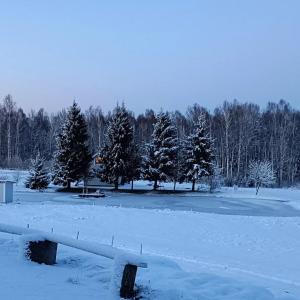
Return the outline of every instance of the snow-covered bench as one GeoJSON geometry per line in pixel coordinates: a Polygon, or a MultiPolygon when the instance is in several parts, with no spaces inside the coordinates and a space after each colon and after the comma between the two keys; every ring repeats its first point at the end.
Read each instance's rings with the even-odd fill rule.
{"type": "Polygon", "coordinates": [[[32,261],[40,263],[44,263],[48,265],[52,265],[56,263],[57,245],[60,244],[78,249],[114,260],[115,264],[112,276],[112,290],[119,294],[121,298],[129,299],[133,297],[135,280],[138,267],[147,268],[147,263],[143,260],[142,256],[132,254],[111,246],[86,241],[82,241],[64,236],[32,229],[19,227],[0,223],[0,232],[20,235],[21,237],[25,255],[32,261]]]}

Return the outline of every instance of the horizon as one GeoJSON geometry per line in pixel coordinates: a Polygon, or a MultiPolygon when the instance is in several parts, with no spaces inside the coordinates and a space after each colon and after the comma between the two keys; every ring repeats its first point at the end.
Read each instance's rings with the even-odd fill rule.
{"type": "MultiPolygon", "coordinates": [[[[234,99],[229,101],[225,100],[219,104],[211,108],[201,104],[200,102],[195,102],[187,106],[183,109],[163,109],[165,108],[154,109],[151,107],[146,107],[143,111],[137,112],[132,109],[127,104],[124,100],[124,104],[127,110],[132,113],[135,117],[144,114],[147,110],[151,110],[157,113],[160,111],[165,111],[171,113],[178,111],[183,115],[186,115],[188,109],[194,105],[198,105],[206,109],[209,114],[214,114],[215,109],[222,107],[224,102],[233,103],[236,101],[237,103],[242,105],[245,104],[254,104],[259,106],[260,112],[262,112],[267,109],[267,104],[272,103],[279,104],[280,101],[285,101],[291,108],[293,110],[299,111],[299,108],[296,107],[289,102],[284,99],[281,99],[277,101],[270,101],[266,103],[262,104],[257,103],[250,101],[239,101],[238,99],[234,99]]],[[[63,110],[68,110],[72,106],[73,100],[77,103],[83,113],[86,113],[90,107],[95,108],[99,107],[104,115],[105,115],[113,111],[115,107],[121,103],[117,101],[115,104],[112,104],[111,108],[105,110],[101,105],[96,104],[88,106],[82,106],[80,101],[78,99],[74,99],[67,105],[63,106],[59,109],[54,111],[48,111],[45,107],[41,107],[31,108],[28,110],[24,109],[19,103],[15,101],[13,95],[9,94],[12,98],[13,102],[15,103],[17,108],[21,108],[26,115],[30,114],[32,112],[37,112],[41,109],[43,109],[45,113],[49,115],[58,113],[63,110]]],[[[2,100],[5,98],[4,96],[2,100]]]]}

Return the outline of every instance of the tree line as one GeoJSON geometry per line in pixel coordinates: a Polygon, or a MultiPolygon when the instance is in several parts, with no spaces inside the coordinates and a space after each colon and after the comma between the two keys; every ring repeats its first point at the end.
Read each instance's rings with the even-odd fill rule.
{"type": "MultiPolygon", "coordinates": [[[[275,176],[277,186],[293,185],[299,182],[300,152],[300,111],[292,108],[290,104],[283,100],[276,103],[268,103],[264,110],[254,103],[241,103],[235,100],[231,102],[226,101],[212,112],[198,103],[188,108],[185,113],[178,111],[162,113],[167,115],[170,122],[174,145],[173,149],[169,154],[171,161],[175,164],[180,165],[178,160],[182,160],[187,153],[179,153],[178,149],[188,149],[193,135],[196,134],[195,127],[201,116],[201,122],[205,122],[205,130],[212,144],[213,151],[213,164],[219,168],[226,185],[247,185],[249,177],[249,167],[252,161],[268,161],[275,176]],[[184,148],[182,143],[189,143],[184,148]]],[[[9,94],[4,99],[0,106],[0,168],[27,168],[31,159],[40,154],[52,167],[57,149],[57,139],[69,113],[64,109],[54,114],[48,114],[42,109],[27,114],[17,106],[9,94]]],[[[131,157],[135,154],[150,158],[156,152],[153,137],[159,114],[148,108],[143,114],[135,116],[134,113],[126,110],[129,125],[132,130],[132,137],[133,143],[128,153],[131,157]]],[[[101,151],[102,155],[108,148],[108,137],[113,134],[109,125],[113,120],[115,112],[103,113],[100,107],[91,107],[83,113],[87,128],[87,138],[90,155],[101,151]]],[[[143,168],[145,178],[149,177],[149,172],[156,168],[149,167],[147,172],[146,159],[139,161],[136,156],[130,163],[142,164],[139,169],[143,168]]],[[[182,169],[173,167],[172,178],[178,178],[182,175],[182,169]]],[[[171,178],[164,170],[160,170],[160,176],[166,175],[171,178]]],[[[137,177],[136,173],[128,177],[137,177]]],[[[193,181],[191,173],[189,180],[193,181]]],[[[157,178],[158,182],[164,178],[157,178]]],[[[127,159],[120,157],[121,161],[127,159]]],[[[156,177],[152,174],[152,178],[156,177]]]]}

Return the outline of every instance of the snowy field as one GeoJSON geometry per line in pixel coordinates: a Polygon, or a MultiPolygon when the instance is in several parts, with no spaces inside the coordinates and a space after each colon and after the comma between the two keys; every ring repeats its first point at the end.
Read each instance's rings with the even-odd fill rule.
{"type": "MultiPolygon", "coordinates": [[[[239,300],[300,299],[300,191],[296,189],[263,189],[256,198],[254,189],[237,189],[227,188],[216,194],[201,193],[170,195],[145,194],[139,195],[106,192],[107,198],[95,200],[83,200],[71,194],[57,193],[51,188],[42,193],[25,190],[20,179],[14,195],[15,203],[0,206],[0,222],[34,228],[63,234],[73,238],[80,231],[79,239],[109,244],[114,235],[114,246],[139,254],[141,242],[143,246],[143,255],[149,262],[149,268],[138,270],[137,281],[144,299],[175,300],[180,299],[239,300]]],[[[20,259],[18,252],[18,237],[0,233],[0,278],[1,282],[0,299],[16,300],[21,299],[111,299],[110,284],[112,261],[68,247],[58,246],[58,263],[54,266],[39,265],[20,259]]]]}

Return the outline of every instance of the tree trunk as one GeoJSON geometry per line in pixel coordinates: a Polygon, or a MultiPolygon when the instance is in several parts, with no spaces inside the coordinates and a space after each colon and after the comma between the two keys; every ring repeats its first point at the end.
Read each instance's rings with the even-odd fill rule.
{"type": "Polygon", "coordinates": [[[260,187],[260,183],[257,183],[256,186],[256,195],[258,195],[258,192],[260,187]]]}
{"type": "Polygon", "coordinates": [[[134,180],[132,180],[131,183],[131,190],[133,190],[134,180]]]}
{"type": "Polygon", "coordinates": [[[11,112],[9,112],[8,117],[8,123],[7,127],[8,125],[7,132],[7,157],[8,165],[10,168],[11,157],[12,159],[11,148],[11,112]]]}
{"type": "Polygon", "coordinates": [[[174,180],[174,184],[173,188],[174,192],[176,189],[176,180],[174,180]]]}
{"type": "Polygon", "coordinates": [[[157,180],[155,180],[154,183],[153,189],[156,190],[157,190],[158,187],[157,180]]]}
{"type": "Polygon", "coordinates": [[[20,119],[18,114],[18,116],[16,128],[16,134],[15,149],[16,149],[15,152],[16,150],[15,157],[18,158],[19,156],[19,150],[20,134],[20,119]]]}
{"type": "Polygon", "coordinates": [[[229,122],[227,114],[224,114],[225,120],[225,143],[226,159],[226,178],[228,181],[229,173],[229,142],[229,122]]]}
{"type": "Polygon", "coordinates": [[[195,191],[195,179],[193,179],[192,184],[192,191],[195,191]]]}
{"type": "Polygon", "coordinates": [[[210,189],[210,193],[213,193],[213,175],[210,175],[209,178],[210,189]]]}
{"type": "Polygon", "coordinates": [[[242,149],[241,140],[242,140],[241,137],[241,129],[239,129],[239,137],[238,148],[238,152],[237,157],[238,155],[237,162],[237,174],[236,176],[238,180],[240,177],[240,172],[241,156],[241,147],[242,149]]]}
{"type": "Polygon", "coordinates": [[[71,187],[71,181],[69,180],[67,180],[67,189],[70,189],[71,187]]]}

